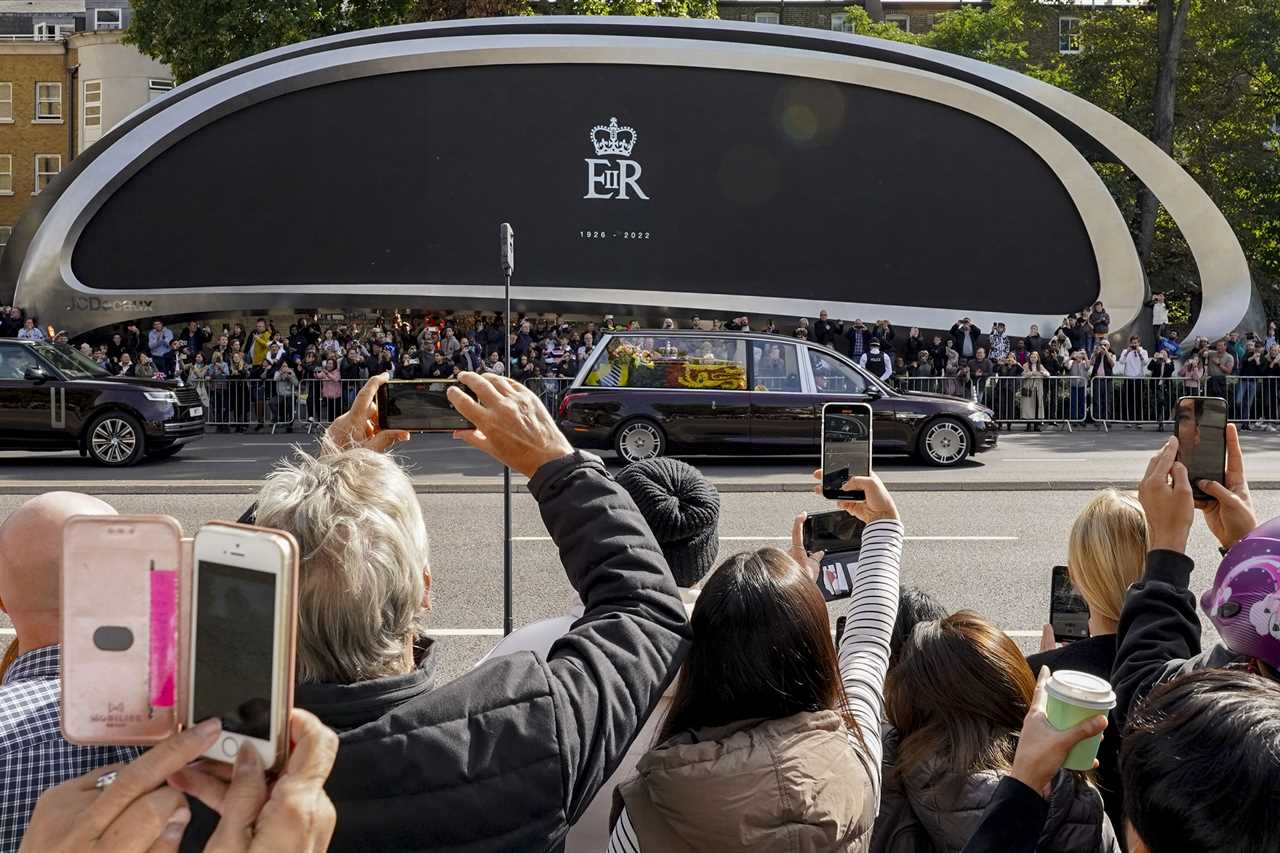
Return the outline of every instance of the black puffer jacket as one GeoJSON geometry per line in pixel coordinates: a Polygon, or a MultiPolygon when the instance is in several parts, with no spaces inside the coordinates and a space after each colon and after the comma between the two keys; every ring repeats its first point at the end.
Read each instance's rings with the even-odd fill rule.
{"type": "MultiPolygon", "coordinates": [[[[959,853],[979,827],[986,808],[995,795],[1003,775],[995,772],[958,773],[942,769],[940,761],[924,764],[902,778],[893,766],[896,761],[897,734],[891,730],[885,738],[884,783],[880,813],[873,834],[871,853],[959,853]]],[[[1120,848],[1098,791],[1068,772],[1058,773],[1049,800],[1049,809],[1036,853],[1119,853],[1120,848]]]]}

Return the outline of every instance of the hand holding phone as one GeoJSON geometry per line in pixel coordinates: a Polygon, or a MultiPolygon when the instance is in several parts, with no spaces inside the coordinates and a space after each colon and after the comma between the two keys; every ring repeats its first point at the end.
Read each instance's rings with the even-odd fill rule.
{"type": "Polygon", "coordinates": [[[865,523],[844,509],[811,515],[804,517],[802,532],[803,549],[808,553],[857,552],[860,548],[861,538],[865,523]]]}
{"type": "Polygon", "coordinates": [[[831,500],[864,500],[865,492],[847,486],[852,478],[865,476],[871,473],[872,411],[869,405],[862,403],[826,403],[822,409],[821,462],[822,496],[831,500]]]}
{"type": "Polygon", "coordinates": [[[1226,457],[1225,482],[1221,484],[1208,480],[1200,488],[1214,500],[1198,503],[1207,524],[1223,548],[1229,549],[1258,525],[1245,473],[1243,456],[1236,425],[1228,424],[1225,431],[1226,457]]]}
{"type": "Polygon", "coordinates": [[[325,434],[326,439],[339,450],[360,446],[379,452],[387,452],[400,442],[409,440],[410,432],[400,429],[383,429],[379,415],[378,398],[379,389],[390,380],[390,375],[385,372],[371,376],[357,394],[350,408],[331,423],[325,434]]]}
{"type": "Polygon", "coordinates": [[[376,388],[378,424],[380,430],[398,430],[410,432],[453,432],[473,429],[474,425],[454,407],[447,392],[451,387],[470,394],[470,390],[456,380],[422,379],[418,380],[393,380],[382,383],[376,388]]]}
{"type": "Polygon", "coordinates": [[[1178,441],[1177,461],[1186,466],[1194,497],[1198,501],[1214,500],[1213,496],[1203,491],[1200,484],[1203,480],[1225,485],[1227,408],[1226,400],[1215,397],[1185,396],[1176,401],[1174,413],[1174,431],[1178,441]]]}

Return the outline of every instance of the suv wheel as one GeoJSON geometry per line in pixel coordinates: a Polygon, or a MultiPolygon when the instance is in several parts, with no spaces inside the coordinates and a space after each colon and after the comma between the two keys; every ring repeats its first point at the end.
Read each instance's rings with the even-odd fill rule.
{"type": "Polygon", "coordinates": [[[628,464],[662,456],[665,450],[665,436],[658,424],[645,420],[636,420],[625,424],[615,436],[614,447],[619,457],[628,464]]]}
{"type": "Polygon", "coordinates": [[[129,414],[118,412],[107,412],[93,419],[88,430],[85,443],[88,454],[98,464],[114,467],[128,466],[138,461],[144,453],[144,437],[138,420],[129,414]]]}
{"type": "Polygon", "coordinates": [[[928,464],[941,467],[953,466],[965,460],[968,456],[971,442],[968,431],[963,424],[952,418],[941,418],[926,425],[919,438],[919,454],[928,464]]]}

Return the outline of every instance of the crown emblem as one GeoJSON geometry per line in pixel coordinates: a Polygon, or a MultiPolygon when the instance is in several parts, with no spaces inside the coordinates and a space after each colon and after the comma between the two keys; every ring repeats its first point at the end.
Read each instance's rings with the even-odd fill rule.
{"type": "Polygon", "coordinates": [[[612,117],[608,125],[598,125],[592,128],[590,135],[596,154],[601,155],[614,155],[629,156],[637,140],[637,132],[631,127],[627,126],[619,127],[616,117],[612,117]]]}

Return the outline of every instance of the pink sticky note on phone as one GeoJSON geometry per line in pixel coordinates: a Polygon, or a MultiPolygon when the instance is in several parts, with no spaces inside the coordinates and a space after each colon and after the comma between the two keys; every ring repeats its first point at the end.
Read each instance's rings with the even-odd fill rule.
{"type": "Polygon", "coordinates": [[[153,707],[174,707],[176,698],[177,657],[178,581],[178,571],[150,571],[151,618],[149,651],[150,655],[150,702],[153,707]]]}

